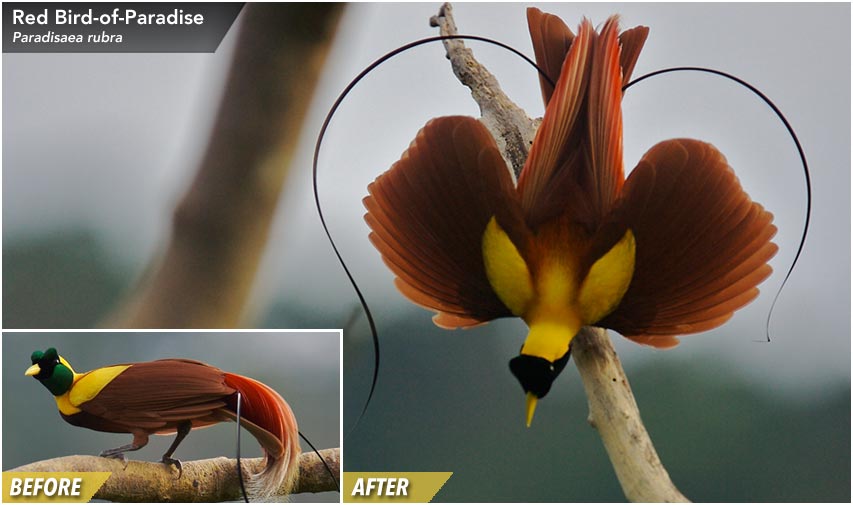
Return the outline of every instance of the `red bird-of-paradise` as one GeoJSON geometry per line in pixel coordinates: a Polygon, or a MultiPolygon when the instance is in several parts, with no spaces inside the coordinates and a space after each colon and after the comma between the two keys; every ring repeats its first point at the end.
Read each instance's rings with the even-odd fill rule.
{"type": "Polygon", "coordinates": [[[300,453],[297,422],[289,406],[281,396],[267,385],[247,377],[227,372],[198,361],[183,359],[165,359],[147,362],[119,364],[79,373],[52,347],[44,351],[34,351],[31,357],[32,364],[25,373],[41,382],[55,397],[58,409],[63,419],[73,425],[104,432],[133,434],[133,441],[129,444],[102,452],[100,456],[124,459],[125,452],[138,450],[147,445],[150,435],[178,434],[161,460],[181,468],[181,462],[171,457],[178,446],[191,430],[237,419],[237,392],[241,395],[241,423],[257,440],[263,449],[266,461],[263,470],[250,476],[246,486],[252,496],[267,497],[292,489],[298,474],[298,460],[300,453]]]}
{"type": "Polygon", "coordinates": [[[617,16],[609,18],[598,33],[585,18],[575,35],[558,17],[530,8],[528,21],[537,63],[556,85],[539,78],[547,110],[516,183],[489,131],[474,118],[458,116],[435,118],[426,124],[399,160],[368,187],[365,218],[372,231],[370,239],[396,277],[395,284],[410,301],[437,312],[433,322],[443,328],[471,327],[504,316],[521,317],[530,328],[519,355],[510,361],[510,368],[527,394],[527,425],[532,419],[537,400],[545,396],[569,359],[572,339],[585,324],[612,329],[639,343],[660,348],[676,346],[678,335],[705,331],[720,325],[759,294],[756,286],[772,273],[768,261],[775,253],[773,216],[748,198],[724,156],[711,144],[691,139],[666,140],[648,150],[626,181],[623,168],[621,97],[649,31],[641,26],[619,33],[617,16]]]}

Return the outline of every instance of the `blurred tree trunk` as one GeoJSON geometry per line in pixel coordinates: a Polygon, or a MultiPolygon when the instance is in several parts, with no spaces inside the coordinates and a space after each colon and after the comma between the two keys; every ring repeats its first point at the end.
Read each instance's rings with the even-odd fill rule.
{"type": "Polygon", "coordinates": [[[154,259],[139,284],[105,326],[119,328],[225,328],[238,326],[241,321],[293,153],[298,143],[301,127],[343,9],[342,4],[320,3],[315,4],[290,3],[286,4],[248,4],[244,9],[237,46],[213,130],[205,154],[192,184],[174,212],[171,236],[164,255],[154,259]]]}

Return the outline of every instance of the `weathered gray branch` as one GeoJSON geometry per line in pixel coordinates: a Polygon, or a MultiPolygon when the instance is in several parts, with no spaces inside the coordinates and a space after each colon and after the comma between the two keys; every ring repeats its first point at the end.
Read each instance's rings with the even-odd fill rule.
{"type": "MultiPolygon", "coordinates": [[[[685,502],[689,501],[674,485],[659,458],[644,425],[624,371],[605,330],[586,326],[573,340],[572,355],[583,381],[590,409],[589,422],[600,434],[626,498],[636,502],[685,502]]],[[[496,139],[505,159],[509,160],[517,174],[522,168],[539,123],[532,120],[501,91],[494,76],[473,58],[473,53],[459,40],[449,40],[444,42],[454,73],[461,82],[472,90],[472,95],[481,108],[482,120],[496,139]]],[[[440,26],[442,34],[456,34],[457,30],[450,5],[445,3],[438,14],[430,19],[432,26],[440,26]]]]}
{"type": "Polygon", "coordinates": [[[588,422],[599,432],[626,498],[633,502],[685,502],[689,501],[673,484],[657,453],[640,417],[640,413],[621,363],[605,330],[601,328],[584,327],[574,339],[572,345],[572,356],[581,377],[588,400],[589,410],[588,422]]]}
{"type": "MultiPolygon", "coordinates": [[[[93,498],[123,502],[216,502],[241,500],[242,496],[236,471],[236,460],[222,457],[212,459],[182,462],[183,472],[179,479],[177,469],[153,462],[128,461],[127,466],[115,459],[77,455],[35,462],[8,471],[15,472],[113,472],[110,477],[93,498]]],[[[299,462],[300,474],[292,494],[338,491],[336,481],[340,483],[340,448],[333,448],[319,451],[334,475],[333,479],[318,456],[312,452],[301,454],[299,462]]],[[[244,471],[260,471],[262,458],[242,459],[244,471]]]]}
{"type": "MultiPolygon", "coordinates": [[[[466,47],[464,41],[459,39],[448,39],[443,42],[454,73],[460,81],[471,90],[472,96],[481,109],[481,120],[493,135],[505,159],[509,163],[516,178],[523,167],[529,148],[533,141],[538,123],[532,119],[502,91],[496,78],[481,64],[475,59],[472,51],[466,47]]],[[[452,15],[452,6],[446,2],[441,8],[438,14],[430,19],[430,24],[435,27],[439,27],[441,35],[457,35],[458,31],[452,15]]]]}

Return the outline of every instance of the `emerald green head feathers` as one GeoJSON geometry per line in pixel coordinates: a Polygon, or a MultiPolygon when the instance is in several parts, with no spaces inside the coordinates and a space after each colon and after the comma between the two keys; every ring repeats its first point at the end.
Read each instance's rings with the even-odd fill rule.
{"type": "Polygon", "coordinates": [[[31,356],[32,365],[24,374],[38,379],[54,396],[59,396],[67,392],[73,384],[74,372],[65,360],[59,356],[55,348],[49,348],[45,351],[34,351],[31,356]]]}

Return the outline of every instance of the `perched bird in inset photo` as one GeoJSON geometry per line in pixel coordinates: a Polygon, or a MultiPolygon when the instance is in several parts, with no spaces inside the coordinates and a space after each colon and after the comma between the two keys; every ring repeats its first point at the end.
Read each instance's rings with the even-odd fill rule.
{"type": "Polygon", "coordinates": [[[519,317],[529,326],[529,334],[509,367],[527,395],[527,425],[531,423],[537,401],[546,395],[569,359],[573,339],[584,325],[609,328],[636,342],[660,348],[676,346],[679,335],[706,331],[722,324],[759,294],[756,286],[771,274],[770,260],[775,254],[773,215],[747,196],[723,154],[708,142],[684,138],[663,141],[649,149],[626,180],[623,168],[622,95],[649,31],[641,26],[620,33],[617,16],[610,17],[597,32],[585,18],[575,34],[557,17],[532,8],[527,13],[537,64],[551,80],[539,76],[546,111],[517,182],[488,129],[474,117],[452,116],[433,119],[422,128],[399,161],[370,184],[364,202],[371,241],[396,277],[395,284],[410,301],[435,312],[434,324],[448,329],[478,325],[500,317],[519,317]]]}
{"type": "Polygon", "coordinates": [[[163,463],[181,468],[180,461],[171,458],[178,446],[191,430],[227,421],[235,421],[237,416],[237,392],[241,395],[241,423],[257,440],[265,454],[265,465],[262,471],[249,477],[246,488],[251,495],[264,497],[278,494],[280,488],[291,489],[297,476],[300,451],[297,422],[287,402],[269,386],[247,377],[226,372],[201,362],[187,359],[165,359],[147,362],[118,364],[95,369],[85,373],[76,373],[68,362],[53,347],[43,351],[34,351],[31,356],[32,364],[24,374],[34,377],[54,395],[60,415],[69,424],[104,432],[133,434],[132,443],[120,447],[103,451],[100,456],[123,459],[126,452],[139,450],[147,444],[150,436],[176,433],[176,438],[161,459],[163,463]]]}

